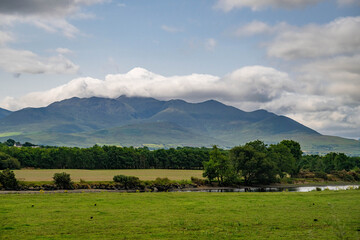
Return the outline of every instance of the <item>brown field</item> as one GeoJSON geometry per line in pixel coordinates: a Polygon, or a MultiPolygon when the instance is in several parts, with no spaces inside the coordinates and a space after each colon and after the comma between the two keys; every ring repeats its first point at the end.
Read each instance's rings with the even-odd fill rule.
{"type": "Polygon", "coordinates": [[[138,177],[142,180],[154,180],[158,177],[163,178],[167,177],[171,180],[188,180],[192,177],[202,178],[202,170],[180,170],[158,169],[129,169],[107,170],[91,170],[69,169],[24,169],[20,170],[14,170],[17,179],[21,181],[52,181],[54,173],[64,172],[69,173],[73,181],[77,182],[81,179],[87,181],[112,181],[113,176],[123,174],[121,175],[134,176],[138,177]]]}

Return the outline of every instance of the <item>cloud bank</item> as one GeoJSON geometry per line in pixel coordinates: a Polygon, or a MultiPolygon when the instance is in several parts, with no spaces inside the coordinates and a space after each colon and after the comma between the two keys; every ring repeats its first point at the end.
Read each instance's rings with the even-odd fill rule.
{"type": "MultiPolygon", "coordinates": [[[[197,102],[212,99],[216,99],[230,105],[249,111],[262,108],[280,114],[286,115],[298,121],[323,133],[353,137],[359,137],[356,133],[360,132],[360,100],[356,94],[348,96],[347,92],[335,87],[318,92],[314,91],[317,86],[306,82],[299,84],[298,79],[293,79],[286,73],[269,67],[259,66],[248,66],[236,70],[222,77],[204,74],[195,74],[180,76],[165,76],[159,75],[142,68],[135,68],[124,74],[111,74],[102,79],[97,79],[88,77],[75,79],[64,85],[42,92],[33,92],[19,98],[7,97],[0,102],[0,107],[12,110],[28,107],[43,107],[53,102],[73,97],[78,97],[82,98],[95,96],[100,97],[115,98],[121,95],[152,97],[165,100],[177,98],[193,102],[197,102]],[[332,94],[333,89],[337,89],[337,95],[332,94]]],[[[341,61],[345,64],[348,59],[335,59],[334,65],[341,61]]],[[[323,63],[319,62],[317,67],[321,69],[323,63]]]]}
{"type": "Polygon", "coordinates": [[[268,56],[286,64],[292,73],[292,80],[298,87],[292,91],[285,90],[275,98],[255,106],[259,106],[274,112],[286,115],[319,131],[329,134],[347,136],[359,139],[360,127],[359,121],[360,115],[360,96],[359,92],[360,86],[360,34],[360,17],[343,17],[324,24],[311,24],[303,26],[293,26],[283,22],[272,25],[259,21],[253,21],[240,27],[234,32],[235,36],[242,38],[266,34],[269,40],[261,45],[266,51],[268,56]]]}
{"type": "MultiPolygon", "coordinates": [[[[257,11],[265,9],[270,7],[274,8],[293,9],[299,8],[303,8],[309,5],[314,5],[319,2],[324,1],[322,0],[218,0],[217,4],[214,6],[226,12],[233,10],[233,9],[250,8],[253,10],[251,11],[257,11]]],[[[339,0],[342,1],[351,1],[349,0],[339,0]]]]}
{"type": "Polygon", "coordinates": [[[93,15],[87,13],[81,12],[81,7],[105,2],[108,0],[65,0],[61,1],[55,0],[2,0],[0,3],[0,25],[6,26],[13,25],[17,23],[27,23],[43,29],[49,32],[60,32],[69,38],[73,38],[79,33],[78,29],[67,21],[67,18],[72,17],[86,18],[93,15]]]}
{"type": "Polygon", "coordinates": [[[269,45],[267,51],[269,56],[280,58],[287,60],[306,58],[311,58],[333,56],[341,54],[351,54],[360,51],[360,17],[345,17],[336,19],[333,21],[324,25],[312,24],[302,27],[293,27],[280,32],[276,37],[269,45]]]}
{"type": "MultiPolygon", "coordinates": [[[[253,11],[258,11],[263,10],[268,8],[283,9],[300,9],[304,8],[308,6],[316,5],[317,4],[326,0],[218,0],[214,7],[223,11],[228,12],[235,9],[249,8],[253,11]]],[[[342,7],[347,6],[355,5],[359,6],[360,2],[357,0],[337,0],[337,4],[342,7]]]]}
{"type": "Polygon", "coordinates": [[[82,7],[105,2],[108,0],[66,0],[62,1],[54,0],[2,0],[0,3],[0,27],[5,30],[0,31],[0,68],[5,71],[12,73],[17,77],[24,73],[31,74],[74,74],[78,72],[79,66],[75,64],[63,55],[71,52],[71,50],[64,48],[55,49],[58,55],[52,56],[40,56],[32,51],[26,50],[13,49],[8,45],[17,40],[9,30],[17,24],[29,24],[51,33],[59,33],[68,38],[75,38],[80,32],[77,28],[68,21],[68,18],[86,18],[93,17],[92,14],[81,12],[82,7]]]}

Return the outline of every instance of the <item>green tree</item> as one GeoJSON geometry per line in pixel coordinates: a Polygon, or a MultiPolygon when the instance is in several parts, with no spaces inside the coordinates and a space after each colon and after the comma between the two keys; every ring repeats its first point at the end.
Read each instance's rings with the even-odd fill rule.
{"type": "Polygon", "coordinates": [[[223,184],[227,177],[229,176],[230,172],[230,166],[228,158],[218,149],[216,145],[214,145],[212,151],[210,151],[210,157],[208,162],[204,162],[204,171],[203,176],[208,178],[210,182],[214,179],[216,178],[219,184],[223,184]]]}
{"type": "Polygon", "coordinates": [[[269,151],[269,155],[270,159],[276,163],[278,171],[278,173],[282,179],[286,174],[294,174],[296,171],[295,159],[290,150],[287,146],[281,143],[275,145],[271,145],[268,149],[269,151]]]}
{"type": "Polygon", "coordinates": [[[16,141],[12,139],[9,139],[5,142],[4,143],[5,145],[10,146],[15,146],[13,145],[17,142],[16,141]]]}
{"type": "Polygon", "coordinates": [[[7,154],[2,152],[0,152],[0,169],[20,169],[20,162],[15,158],[14,158],[7,154]]]}
{"type": "Polygon", "coordinates": [[[19,188],[19,184],[17,178],[16,180],[14,172],[9,169],[6,169],[1,172],[0,173],[0,183],[4,189],[5,188],[7,190],[16,190],[19,188]]]}
{"type": "Polygon", "coordinates": [[[303,152],[302,152],[300,144],[298,142],[291,140],[284,140],[279,143],[282,144],[288,147],[295,160],[295,164],[296,168],[294,172],[294,174],[297,174],[300,170],[300,164],[303,152]]]}
{"type": "Polygon", "coordinates": [[[249,143],[244,146],[237,146],[230,150],[230,158],[235,171],[243,177],[245,184],[249,185],[250,184],[257,183],[268,184],[276,181],[277,167],[274,161],[271,160],[268,155],[268,151],[264,143],[260,141],[257,141],[249,143]]]}

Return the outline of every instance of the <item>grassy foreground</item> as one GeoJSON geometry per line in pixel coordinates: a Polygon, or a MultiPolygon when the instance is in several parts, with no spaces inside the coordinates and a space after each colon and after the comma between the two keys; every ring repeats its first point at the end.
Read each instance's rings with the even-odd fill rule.
{"type": "Polygon", "coordinates": [[[160,169],[131,169],[109,170],[92,170],[70,169],[24,169],[20,170],[14,170],[16,178],[22,181],[38,181],[42,182],[47,181],[53,181],[53,177],[54,173],[65,172],[71,175],[71,180],[78,182],[82,179],[86,181],[112,181],[114,176],[119,174],[130,176],[135,176],[140,178],[140,180],[154,180],[158,177],[163,178],[167,177],[171,180],[188,180],[192,177],[202,178],[203,170],[182,170],[160,169]]]}
{"type": "Polygon", "coordinates": [[[0,194],[0,239],[157,239],[360,239],[360,190],[348,190],[346,191],[331,191],[300,193],[189,193],[83,193],[73,194],[69,193],[43,194],[0,194]]]}

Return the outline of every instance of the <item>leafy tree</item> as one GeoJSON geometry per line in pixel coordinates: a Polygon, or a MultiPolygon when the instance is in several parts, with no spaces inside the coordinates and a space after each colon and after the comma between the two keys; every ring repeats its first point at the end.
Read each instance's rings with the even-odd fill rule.
{"type": "Polygon", "coordinates": [[[55,173],[53,177],[55,185],[61,189],[72,189],[73,187],[73,183],[70,177],[70,174],[68,174],[64,172],[60,173],[55,173]]]}
{"type": "Polygon", "coordinates": [[[8,146],[15,146],[13,145],[17,142],[16,141],[12,139],[9,139],[5,142],[3,143],[6,144],[8,146]]]}
{"type": "Polygon", "coordinates": [[[249,142],[244,145],[247,146],[251,146],[255,151],[265,153],[267,152],[267,148],[266,144],[262,141],[258,140],[250,142],[249,142]]]}
{"type": "Polygon", "coordinates": [[[291,140],[284,140],[279,143],[282,144],[288,147],[295,160],[295,165],[296,167],[294,172],[292,173],[297,174],[300,170],[300,163],[302,156],[303,152],[302,152],[300,144],[298,142],[291,140]]]}
{"type": "Polygon", "coordinates": [[[245,184],[250,184],[257,183],[268,184],[276,181],[277,166],[276,166],[275,162],[271,160],[268,156],[268,151],[266,148],[264,143],[260,141],[256,141],[245,145],[246,146],[239,146],[235,147],[230,150],[230,155],[231,161],[234,166],[234,169],[237,173],[241,173],[241,175],[244,179],[245,184]]]}
{"type": "Polygon", "coordinates": [[[303,152],[302,152],[300,144],[298,142],[291,140],[284,140],[279,143],[282,144],[288,147],[289,148],[291,153],[297,162],[299,162],[301,159],[303,152]]]}
{"type": "Polygon", "coordinates": [[[332,152],[327,154],[321,159],[323,160],[324,168],[324,172],[329,173],[334,170],[335,170],[335,159],[337,155],[337,153],[332,152]]]}
{"type": "Polygon", "coordinates": [[[290,150],[287,146],[281,143],[275,145],[271,145],[269,148],[269,155],[270,159],[276,163],[278,171],[279,176],[282,178],[284,177],[286,173],[291,175],[295,173],[296,171],[295,159],[290,150]]]}
{"type": "Polygon", "coordinates": [[[214,145],[212,150],[210,153],[210,158],[208,162],[204,162],[204,171],[203,176],[208,178],[210,182],[214,179],[216,178],[219,183],[219,184],[223,184],[225,180],[229,175],[230,171],[230,167],[228,158],[218,149],[216,145],[214,145]]]}
{"type": "Polygon", "coordinates": [[[20,169],[20,162],[15,158],[14,158],[7,154],[2,152],[0,152],[0,169],[20,169]]]}
{"type": "Polygon", "coordinates": [[[338,153],[335,157],[334,161],[335,169],[335,170],[339,171],[344,170],[348,171],[355,167],[355,164],[349,160],[351,159],[343,153],[338,153]]]}
{"type": "Polygon", "coordinates": [[[6,169],[1,172],[0,173],[0,183],[4,189],[5,188],[7,190],[16,190],[19,188],[19,184],[17,178],[16,180],[14,172],[9,169],[6,169]]]}

